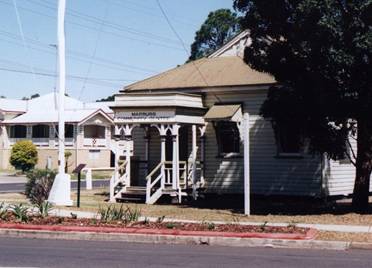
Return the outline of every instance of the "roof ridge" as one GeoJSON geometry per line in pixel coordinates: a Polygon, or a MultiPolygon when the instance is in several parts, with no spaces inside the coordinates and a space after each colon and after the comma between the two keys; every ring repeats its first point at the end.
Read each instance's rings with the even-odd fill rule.
{"type": "Polygon", "coordinates": [[[176,67],[174,67],[156,75],[149,77],[143,80],[139,81],[136,82],[126,86],[124,89],[125,90],[136,85],[140,83],[146,82],[152,80],[157,80],[173,71],[182,69],[191,64],[196,64],[194,63],[199,62],[207,60],[208,59],[204,57],[199,59],[185,63],[176,67]]]}

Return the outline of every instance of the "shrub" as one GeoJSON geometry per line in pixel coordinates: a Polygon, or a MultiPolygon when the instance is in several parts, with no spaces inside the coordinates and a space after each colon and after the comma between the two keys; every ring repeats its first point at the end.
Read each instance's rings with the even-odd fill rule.
{"type": "Polygon", "coordinates": [[[35,204],[39,206],[45,201],[46,201],[48,197],[54,181],[56,175],[56,171],[48,170],[36,169],[27,173],[28,180],[25,187],[25,193],[27,197],[31,202],[31,203],[35,204]]]}
{"type": "Polygon", "coordinates": [[[29,218],[29,207],[28,207],[21,203],[22,204],[19,204],[11,206],[11,210],[13,214],[18,221],[24,222],[28,222],[29,218]]]}
{"type": "Polygon", "coordinates": [[[9,206],[7,205],[3,202],[1,203],[0,204],[0,220],[5,220],[7,218],[9,206]]]}
{"type": "Polygon", "coordinates": [[[123,205],[119,206],[121,207],[117,207],[110,205],[108,207],[104,208],[99,207],[98,214],[102,222],[119,221],[124,221],[125,223],[136,222],[137,222],[141,214],[140,210],[136,208],[134,209],[130,209],[132,208],[128,207],[127,206],[125,210],[123,205]]]}
{"type": "Polygon", "coordinates": [[[19,141],[14,144],[11,151],[10,161],[11,162],[9,163],[17,169],[23,170],[21,171],[24,172],[33,169],[36,164],[38,160],[38,155],[36,147],[32,142],[33,141],[26,140],[22,140],[24,141],[19,141]]]}
{"type": "Polygon", "coordinates": [[[52,204],[47,201],[45,201],[40,204],[36,204],[36,206],[35,206],[37,209],[40,217],[44,218],[48,217],[50,212],[52,209],[52,204]]]}

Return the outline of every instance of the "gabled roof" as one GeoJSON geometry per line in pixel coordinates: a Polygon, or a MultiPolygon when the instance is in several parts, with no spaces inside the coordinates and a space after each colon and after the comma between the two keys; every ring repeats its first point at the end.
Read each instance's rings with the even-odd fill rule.
{"type": "MultiPolygon", "coordinates": [[[[8,124],[24,124],[47,123],[54,123],[58,122],[58,110],[51,110],[43,112],[41,111],[32,112],[28,112],[9,120],[4,120],[3,123],[8,124]]],[[[96,112],[97,110],[88,109],[90,110],[65,110],[65,121],[68,123],[76,123],[81,121],[88,117],[92,114],[96,112]]]]}
{"type": "MultiPolygon", "coordinates": [[[[18,101],[19,102],[23,102],[27,104],[26,108],[21,115],[11,119],[2,121],[2,123],[9,124],[24,124],[47,123],[54,123],[58,122],[58,102],[59,96],[55,93],[50,93],[28,101],[18,101]]],[[[108,114],[113,113],[113,111],[107,106],[111,104],[106,102],[96,103],[85,103],[71,97],[65,96],[65,121],[68,123],[80,123],[80,122],[88,119],[97,114],[102,114],[108,121],[112,122],[112,120],[108,114]]],[[[17,103],[18,100],[9,100],[13,103],[17,103]]]]}
{"type": "Polygon", "coordinates": [[[203,58],[183,65],[160,74],[130,85],[126,86],[123,91],[159,90],[167,89],[196,88],[232,86],[270,84],[275,83],[274,78],[268,74],[258,72],[249,67],[240,57],[234,56],[225,56],[227,57],[203,58]]]}
{"type": "MultiPolygon", "coordinates": [[[[232,50],[234,46],[238,46],[240,45],[244,46],[248,45],[249,41],[249,30],[245,30],[237,35],[232,39],[220,48],[215,51],[208,56],[208,58],[213,58],[223,56],[227,51],[232,50]]],[[[242,51],[244,50],[244,47],[241,47],[242,51]]],[[[239,51],[235,51],[235,53],[239,53],[239,51]]],[[[240,56],[237,54],[235,54],[235,56],[240,56]]]]}
{"type": "Polygon", "coordinates": [[[27,108],[27,101],[21,100],[12,99],[0,98],[0,111],[7,112],[20,112],[18,113],[26,112],[27,108]]]}

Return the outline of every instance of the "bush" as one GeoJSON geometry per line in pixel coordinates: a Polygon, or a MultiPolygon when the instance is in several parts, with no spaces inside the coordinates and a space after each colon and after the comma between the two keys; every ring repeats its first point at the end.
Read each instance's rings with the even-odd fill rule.
{"type": "Polygon", "coordinates": [[[13,214],[17,220],[17,221],[24,222],[28,222],[29,220],[29,207],[21,203],[22,204],[13,205],[11,206],[11,210],[13,214]]]}
{"type": "Polygon", "coordinates": [[[35,169],[27,173],[28,180],[25,186],[25,193],[27,197],[31,202],[31,203],[35,204],[39,206],[45,201],[46,201],[48,197],[54,181],[55,177],[58,172],[50,170],[35,169]]]}
{"type": "Polygon", "coordinates": [[[44,218],[48,217],[50,212],[51,212],[52,208],[52,204],[47,201],[45,201],[40,204],[36,204],[36,206],[35,206],[37,209],[40,217],[44,218]]]}
{"type": "Polygon", "coordinates": [[[122,204],[119,208],[112,205],[107,206],[109,207],[103,208],[99,207],[98,214],[102,222],[120,221],[124,221],[125,223],[136,222],[138,221],[140,216],[141,216],[141,212],[138,208],[132,209],[127,206],[125,210],[123,205],[122,204]]]}
{"type": "Polygon", "coordinates": [[[11,162],[9,163],[17,169],[23,170],[21,171],[24,172],[33,169],[36,164],[38,160],[38,155],[36,147],[32,142],[33,141],[26,140],[22,140],[24,141],[19,141],[14,144],[11,151],[10,161],[11,162]]]}

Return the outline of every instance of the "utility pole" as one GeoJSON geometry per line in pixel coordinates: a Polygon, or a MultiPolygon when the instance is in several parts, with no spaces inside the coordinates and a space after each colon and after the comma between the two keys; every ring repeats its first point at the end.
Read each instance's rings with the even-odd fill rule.
{"type": "Polygon", "coordinates": [[[58,110],[58,173],[53,184],[48,200],[51,204],[70,206],[72,205],[71,194],[71,180],[70,175],[65,173],[65,136],[65,119],[64,117],[65,113],[64,109],[66,72],[65,55],[65,20],[66,0],[58,0],[58,24],[57,28],[58,42],[58,52],[59,74],[59,87],[58,110]]]}

